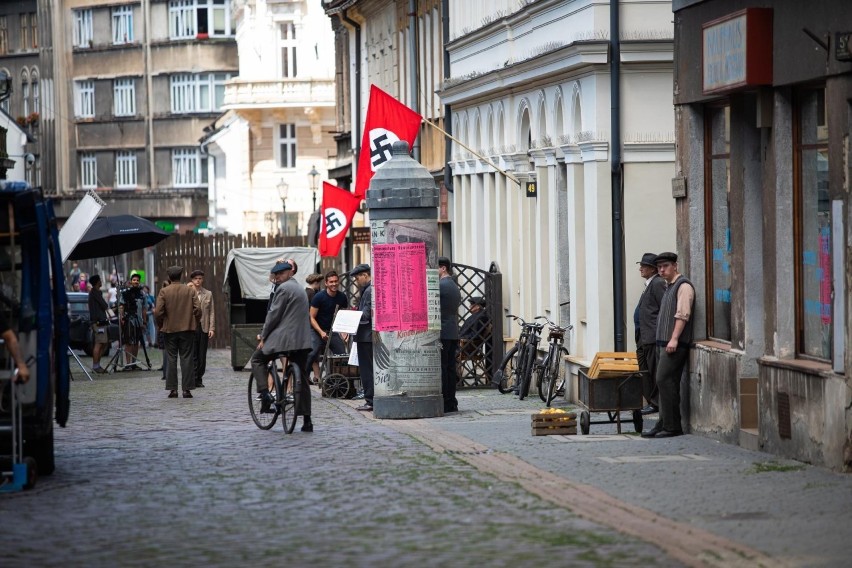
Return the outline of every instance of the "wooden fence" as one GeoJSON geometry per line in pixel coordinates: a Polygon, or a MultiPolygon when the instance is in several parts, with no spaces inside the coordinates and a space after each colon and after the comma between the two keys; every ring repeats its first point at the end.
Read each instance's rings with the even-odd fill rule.
{"type": "MultiPolygon", "coordinates": [[[[156,246],[154,266],[156,279],[159,286],[168,279],[166,271],[169,266],[179,265],[184,267],[184,282],[188,282],[189,273],[197,269],[205,271],[204,287],[212,291],[216,333],[210,344],[210,348],[223,348],[230,347],[230,334],[228,304],[223,290],[225,263],[229,251],[234,248],[249,247],[266,248],[307,246],[307,236],[293,236],[283,237],[279,235],[269,236],[257,233],[246,235],[233,235],[228,233],[209,235],[187,233],[182,235],[174,234],[156,246]]],[[[151,292],[156,296],[160,289],[151,292]]]]}

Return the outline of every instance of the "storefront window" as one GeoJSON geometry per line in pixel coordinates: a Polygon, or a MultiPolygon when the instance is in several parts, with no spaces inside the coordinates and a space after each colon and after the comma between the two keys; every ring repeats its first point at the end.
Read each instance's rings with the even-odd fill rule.
{"type": "Polygon", "coordinates": [[[796,209],[795,213],[796,251],[797,346],[799,354],[830,361],[832,353],[832,263],[831,218],[829,191],[828,128],[825,109],[825,88],[821,87],[799,91],[797,99],[795,128],[796,144],[796,209]]]}
{"type": "Polygon", "coordinates": [[[707,284],[708,288],[706,296],[707,312],[708,337],[727,341],[731,340],[731,269],[730,194],[730,105],[719,105],[707,107],[705,119],[705,207],[707,284]]]}

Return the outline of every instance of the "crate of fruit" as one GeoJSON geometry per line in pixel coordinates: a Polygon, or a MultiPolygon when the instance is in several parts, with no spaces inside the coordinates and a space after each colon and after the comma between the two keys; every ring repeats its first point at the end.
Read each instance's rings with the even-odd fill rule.
{"type": "Polygon", "coordinates": [[[539,413],[533,413],[531,423],[533,436],[556,435],[573,435],[577,433],[577,421],[575,412],[567,412],[561,409],[549,408],[539,413]]]}

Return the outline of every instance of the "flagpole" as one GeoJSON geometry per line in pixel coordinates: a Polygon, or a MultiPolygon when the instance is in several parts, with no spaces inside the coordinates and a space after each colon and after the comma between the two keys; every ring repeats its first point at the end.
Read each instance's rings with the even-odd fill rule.
{"type": "Polygon", "coordinates": [[[435,124],[424,118],[423,122],[431,126],[450,139],[486,163],[505,176],[521,186],[521,182],[513,175],[507,172],[499,167],[486,157],[480,154],[435,124]]]}

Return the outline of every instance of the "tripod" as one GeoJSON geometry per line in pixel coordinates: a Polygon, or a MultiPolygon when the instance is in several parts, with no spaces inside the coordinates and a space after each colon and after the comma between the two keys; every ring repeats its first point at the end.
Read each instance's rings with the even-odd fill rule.
{"type": "Polygon", "coordinates": [[[141,326],[141,320],[137,314],[125,314],[128,332],[127,337],[123,337],[122,326],[119,322],[119,347],[105,367],[106,371],[123,369],[131,365],[141,365],[142,361],[135,355],[127,351],[126,344],[137,345],[141,344],[145,360],[146,370],[151,370],[152,366],[148,355],[141,326]],[[126,361],[126,355],[130,356],[131,360],[128,364],[126,361]]]}

